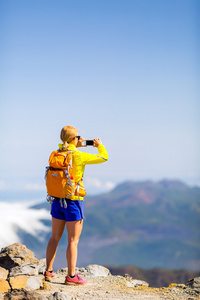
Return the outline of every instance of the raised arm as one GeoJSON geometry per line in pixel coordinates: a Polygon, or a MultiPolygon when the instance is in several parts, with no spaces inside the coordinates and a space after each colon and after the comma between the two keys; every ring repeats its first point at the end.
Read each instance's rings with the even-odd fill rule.
{"type": "Polygon", "coordinates": [[[100,139],[94,139],[94,147],[97,147],[99,154],[91,154],[83,152],[82,153],[81,157],[84,165],[91,164],[97,164],[102,163],[108,160],[108,154],[106,149],[102,143],[100,139]]]}

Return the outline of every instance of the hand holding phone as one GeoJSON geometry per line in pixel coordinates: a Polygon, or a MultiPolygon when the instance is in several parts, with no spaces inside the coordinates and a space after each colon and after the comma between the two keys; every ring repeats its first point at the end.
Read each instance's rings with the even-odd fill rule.
{"type": "Polygon", "coordinates": [[[92,146],[97,147],[102,144],[102,142],[100,138],[96,138],[98,139],[93,139],[94,145],[92,146]]]}
{"type": "Polygon", "coordinates": [[[93,146],[94,144],[93,140],[86,140],[82,142],[82,145],[85,146],[93,146]]]}
{"type": "Polygon", "coordinates": [[[81,144],[83,147],[90,146],[97,147],[101,144],[103,143],[101,142],[100,138],[96,138],[98,139],[88,140],[83,139],[81,140],[81,144]]]}
{"type": "Polygon", "coordinates": [[[83,143],[86,141],[85,139],[81,137],[78,141],[77,145],[75,146],[78,147],[85,147],[87,146],[83,143]]]}

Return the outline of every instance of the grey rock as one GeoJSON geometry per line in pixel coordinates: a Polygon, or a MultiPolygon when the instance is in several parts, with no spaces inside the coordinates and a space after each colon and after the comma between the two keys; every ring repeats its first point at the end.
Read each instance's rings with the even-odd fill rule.
{"type": "Polygon", "coordinates": [[[44,258],[43,260],[42,258],[39,262],[36,267],[37,269],[39,274],[44,274],[44,273],[46,269],[46,259],[44,258]]]}
{"type": "Polygon", "coordinates": [[[10,277],[14,277],[18,275],[27,275],[31,276],[38,275],[38,270],[36,265],[29,263],[24,263],[20,266],[17,266],[12,268],[9,275],[10,277]]]}
{"type": "Polygon", "coordinates": [[[185,289],[185,285],[183,284],[178,284],[169,289],[172,291],[176,291],[185,289]]]}
{"type": "Polygon", "coordinates": [[[39,289],[40,289],[40,286],[41,288],[43,284],[42,279],[42,277],[36,276],[30,276],[29,278],[28,276],[27,283],[24,289],[27,291],[33,291],[39,289]]]}
{"type": "MultiPolygon", "coordinates": [[[[58,275],[66,275],[64,276],[68,275],[68,268],[62,268],[56,271],[57,276],[58,275]]],[[[75,272],[76,274],[79,273],[83,273],[81,274],[86,273],[87,273],[87,272],[85,268],[77,268],[79,267],[75,268],[75,272]]]]}
{"type": "Polygon", "coordinates": [[[109,269],[106,268],[102,266],[94,264],[95,265],[88,265],[86,268],[87,272],[88,272],[94,276],[101,276],[105,277],[109,275],[110,275],[110,273],[109,269]]]}
{"type": "Polygon", "coordinates": [[[62,268],[58,270],[57,269],[56,274],[64,275],[67,275],[68,273],[68,268],[62,268]]]}
{"type": "Polygon", "coordinates": [[[47,297],[48,300],[71,300],[73,299],[72,295],[68,294],[70,293],[60,292],[55,292],[55,293],[50,295],[50,296],[47,297]]]}
{"type": "Polygon", "coordinates": [[[127,281],[127,287],[132,287],[147,286],[148,288],[149,285],[146,281],[131,279],[133,280],[127,281]]]}
{"type": "Polygon", "coordinates": [[[45,300],[47,299],[46,296],[41,295],[38,293],[34,291],[33,292],[23,291],[13,291],[4,295],[4,300],[31,300],[29,299],[34,300],[45,300]]]}
{"type": "Polygon", "coordinates": [[[1,249],[0,256],[0,266],[7,269],[11,269],[13,267],[20,265],[25,262],[28,262],[34,264],[38,262],[38,260],[33,252],[26,247],[26,246],[19,243],[14,243],[16,244],[13,244],[1,249]]]}
{"type": "Polygon", "coordinates": [[[188,286],[193,289],[198,290],[200,291],[200,277],[195,277],[197,278],[193,278],[189,280],[188,281],[187,286],[188,286]]]}

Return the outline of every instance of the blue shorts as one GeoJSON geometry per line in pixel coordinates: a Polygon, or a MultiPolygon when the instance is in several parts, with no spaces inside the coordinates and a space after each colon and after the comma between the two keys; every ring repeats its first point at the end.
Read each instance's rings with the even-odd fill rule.
{"type": "Polygon", "coordinates": [[[66,199],[67,207],[61,206],[60,199],[56,197],[52,204],[51,211],[51,213],[52,217],[57,219],[64,220],[67,222],[70,221],[74,221],[84,219],[84,206],[83,201],[75,200],[70,200],[66,199]]]}

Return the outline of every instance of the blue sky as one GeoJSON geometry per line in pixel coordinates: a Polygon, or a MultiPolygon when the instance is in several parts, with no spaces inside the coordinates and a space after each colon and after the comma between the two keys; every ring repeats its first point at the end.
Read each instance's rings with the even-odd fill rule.
{"type": "MultiPolygon", "coordinates": [[[[199,141],[199,42],[199,11],[200,5],[198,0],[170,0],[166,1],[156,0],[100,0],[71,1],[67,0],[52,1],[26,0],[0,0],[0,88],[1,110],[0,122],[1,146],[0,151],[1,159],[0,189],[9,191],[24,190],[30,192],[38,190],[45,194],[43,176],[50,152],[57,148],[61,128],[69,124],[78,128],[81,135],[89,139],[100,137],[108,150],[109,154],[109,161],[101,165],[87,167],[85,175],[85,183],[89,193],[98,193],[108,190],[118,183],[127,180],[160,180],[164,178],[179,179],[193,185],[200,184],[199,141]]],[[[90,148],[86,150],[95,153],[95,149],[90,148]]]]}

